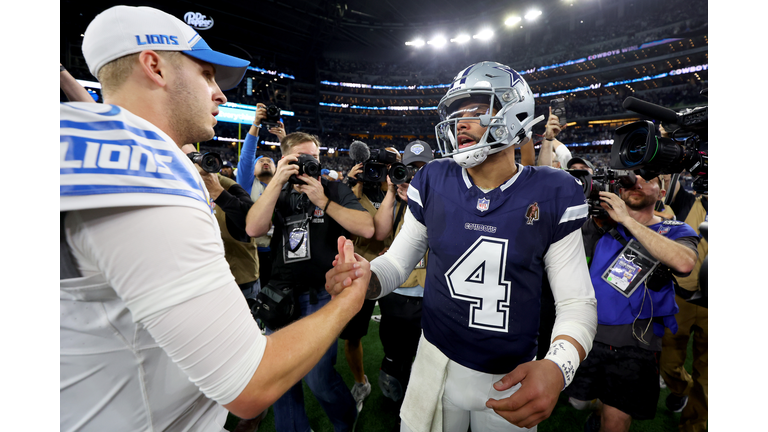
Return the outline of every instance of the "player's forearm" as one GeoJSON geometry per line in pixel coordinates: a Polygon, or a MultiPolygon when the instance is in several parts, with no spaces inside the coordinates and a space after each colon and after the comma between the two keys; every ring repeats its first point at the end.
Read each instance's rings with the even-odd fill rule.
{"type": "Polygon", "coordinates": [[[366,299],[375,299],[385,296],[404,283],[413,269],[425,254],[428,246],[427,232],[426,227],[417,221],[408,209],[405,213],[404,223],[401,230],[388,250],[385,254],[374,259],[371,263],[372,278],[366,295],[366,299]]]}
{"type": "Polygon", "coordinates": [[[368,211],[362,211],[346,208],[337,203],[331,201],[326,209],[326,213],[348,231],[352,234],[369,239],[373,237],[375,229],[373,219],[368,211]]]}
{"type": "Polygon", "coordinates": [[[282,329],[267,337],[267,345],[262,359],[257,370],[244,390],[233,402],[224,406],[232,413],[243,418],[253,418],[271,405],[312,369],[336,339],[348,322],[360,310],[360,305],[356,305],[348,299],[337,297],[318,311],[282,329]]]}
{"type": "Polygon", "coordinates": [[[663,236],[643,225],[633,219],[629,218],[623,224],[627,229],[648,251],[655,258],[676,272],[682,274],[689,274],[695,265],[696,261],[696,254],[692,250],[685,246],[663,236]]]}
{"type": "Polygon", "coordinates": [[[584,245],[581,230],[576,230],[556,243],[552,244],[544,258],[545,267],[555,301],[556,311],[556,317],[552,332],[553,340],[567,336],[571,338],[583,349],[585,354],[590,352],[597,328],[597,313],[595,296],[584,254],[584,245]]]}

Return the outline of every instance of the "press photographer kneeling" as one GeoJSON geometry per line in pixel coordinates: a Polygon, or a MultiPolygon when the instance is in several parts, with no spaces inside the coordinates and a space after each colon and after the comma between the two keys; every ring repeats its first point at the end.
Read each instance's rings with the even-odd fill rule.
{"type": "Polygon", "coordinates": [[[598,307],[598,327],[593,349],[580,366],[572,383],[564,392],[574,399],[584,401],[599,399],[598,416],[593,415],[586,430],[598,430],[601,421],[605,431],[628,431],[632,419],[654,419],[659,394],[659,356],[665,326],[674,332],[678,329],[674,316],[677,312],[672,275],[685,276],[691,272],[697,259],[698,236],[692,228],[683,222],[663,219],[653,214],[655,203],[666,194],[661,177],[646,178],[629,172],[620,173],[611,171],[594,179],[585,171],[573,172],[584,185],[591,216],[581,229],[598,307]],[[613,189],[617,194],[604,189],[613,189]]]}
{"type": "MultiPolygon", "coordinates": [[[[274,252],[271,280],[262,289],[254,306],[256,316],[266,324],[267,335],[295,320],[313,313],[331,300],[325,288],[325,274],[331,267],[337,251],[337,241],[340,236],[356,235],[369,238],[374,234],[373,220],[348,187],[340,182],[328,182],[320,177],[321,167],[318,161],[320,142],[316,136],[294,131],[281,140],[282,159],[278,162],[275,175],[249,212],[246,221],[246,232],[254,238],[264,234],[270,229],[270,219],[275,226],[270,247],[274,252]],[[275,313],[275,303],[281,304],[278,310],[286,313],[275,313]]],[[[336,430],[350,430],[357,416],[355,403],[346,385],[334,368],[337,346],[334,342],[318,363],[303,379],[317,398],[336,430]]],[[[277,431],[286,430],[290,424],[301,430],[309,430],[309,423],[303,408],[304,398],[300,381],[273,404],[277,431]]]]}

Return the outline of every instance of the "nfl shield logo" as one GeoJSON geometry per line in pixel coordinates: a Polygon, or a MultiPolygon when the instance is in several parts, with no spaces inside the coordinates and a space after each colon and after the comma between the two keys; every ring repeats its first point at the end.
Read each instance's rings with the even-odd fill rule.
{"type": "Polygon", "coordinates": [[[484,198],[480,198],[478,201],[477,205],[477,209],[481,211],[482,212],[487,211],[489,208],[490,200],[484,198]]]}

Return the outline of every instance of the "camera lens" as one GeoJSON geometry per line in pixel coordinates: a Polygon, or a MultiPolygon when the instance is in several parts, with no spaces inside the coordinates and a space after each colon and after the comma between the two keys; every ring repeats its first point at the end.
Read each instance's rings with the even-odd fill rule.
{"type": "Polygon", "coordinates": [[[366,171],[365,172],[365,177],[375,182],[380,181],[381,177],[379,170],[375,167],[367,167],[366,171]]]}
{"type": "Polygon", "coordinates": [[[393,164],[389,171],[389,177],[393,184],[400,184],[404,183],[410,179],[409,172],[405,165],[397,163],[398,164],[393,164]]]}
{"type": "Polygon", "coordinates": [[[648,150],[648,130],[644,128],[633,130],[624,140],[621,155],[621,161],[628,167],[632,167],[642,162],[648,150]]]}

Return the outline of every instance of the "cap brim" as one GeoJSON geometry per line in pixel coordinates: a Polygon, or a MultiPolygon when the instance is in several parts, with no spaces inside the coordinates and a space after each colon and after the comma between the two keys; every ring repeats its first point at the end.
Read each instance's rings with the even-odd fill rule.
{"type": "Polygon", "coordinates": [[[207,62],[215,66],[216,72],[215,77],[220,88],[225,91],[236,87],[242,79],[250,63],[249,61],[208,49],[194,49],[187,51],[183,51],[183,53],[199,60],[207,62]]]}

